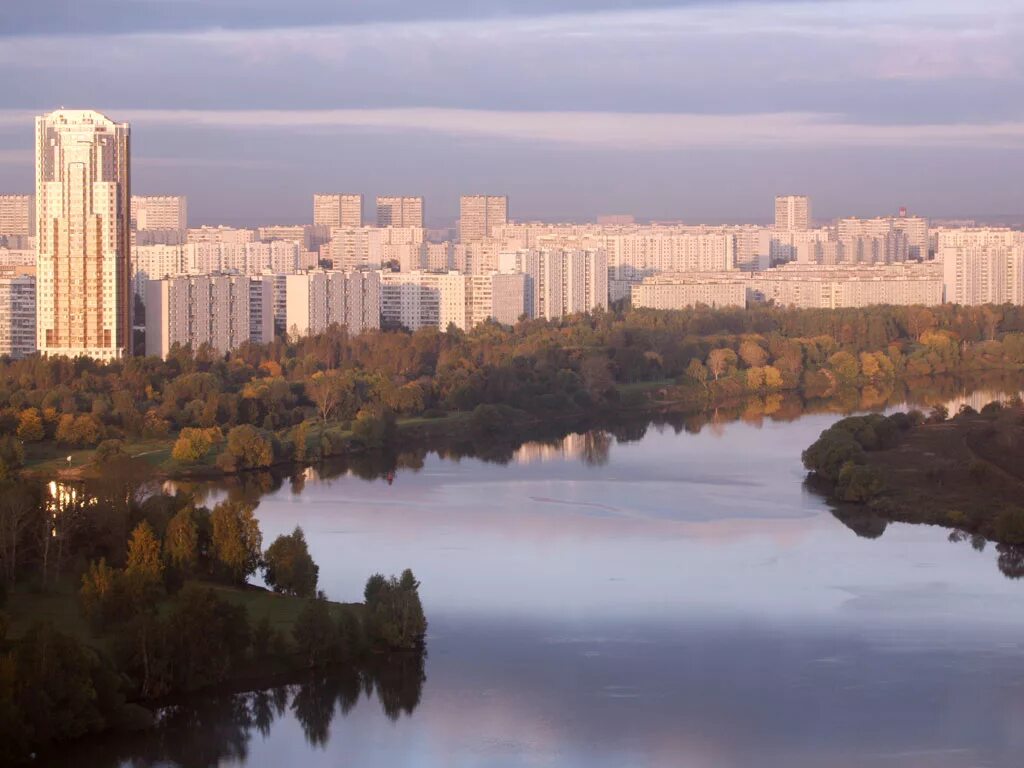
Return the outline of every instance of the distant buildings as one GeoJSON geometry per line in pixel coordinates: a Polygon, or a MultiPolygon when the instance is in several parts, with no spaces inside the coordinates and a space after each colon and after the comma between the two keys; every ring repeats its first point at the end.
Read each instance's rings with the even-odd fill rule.
{"type": "Polygon", "coordinates": [[[36,330],[36,279],[33,275],[0,276],[0,355],[18,359],[35,353],[37,347],[36,330]]]}
{"type": "Polygon", "coordinates": [[[508,224],[508,196],[469,195],[460,198],[460,213],[459,232],[460,242],[466,243],[489,237],[493,229],[508,224]]]}
{"type": "Polygon", "coordinates": [[[554,319],[573,314],[608,308],[609,297],[607,253],[603,250],[527,249],[500,254],[500,270],[504,273],[523,273],[526,277],[526,314],[531,318],[554,319]]]}
{"type": "Polygon", "coordinates": [[[362,213],[363,199],[361,194],[315,194],[313,201],[313,225],[330,228],[343,227],[347,228],[356,227],[361,227],[363,223],[362,213]]]}
{"type": "Polygon", "coordinates": [[[774,225],[776,230],[805,230],[811,227],[811,205],[809,197],[802,195],[783,195],[775,197],[775,212],[774,225]]]}
{"type": "Polygon", "coordinates": [[[379,272],[354,270],[314,270],[306,273],[284,276],[284,327],[289,336],[303,336],[324,331],[332,324],[344,325],[350,334],[358,334],[368,330],[379,329],[381,318],[381,276],[379,272]]]}
{"type": "Polygon", "coordinates": [[[937,264],[908,263],[899,265],[853,266],[843,265],[833,266],[792,264],[764,271],[704,274],[664,274],[648,278],[632,289],[632,306],[659,309],[680,309],[701,304],[713,307],[741,307],[756,303],[770,302],[776,305],[808,309],[831,309],[864,307],[875,305],[937,305],[942,303],[942,277],[937,264]]]}
{"type": "Polygon", "coordinates": [[[132,210],[132,229],[137,230],[172,230],[182,232],[188,229],[187,200],[185,196],[133,196],[131,200],[132,210]]]}
{"type": "Polygon", "coordinates": [[[424,228],[424,206],[422,197],[402,197],[386,196],[376,198],[376,218],[378,227],[407,227],[424,228]]]}
{"type": "Polygon", "coordinates": [[[938,261],[941,262],[946,302],[967,305],[1012,303],[1019,305],[1024,304],[1024,232],[993,228],[981,229],[964,229],[940,230],[937,239],[938,261]]]}
{"type": "Polygon", "coordinates": [[[248,342],[263,343],[273,340],[273,278],[232,275],[195,275],[148,281],[146,285],[146,354],[166,357],[174,345],[188,346],[195,350],[206,343],[221,354],[248,342]]]}
{"type": "Polygon", "coordinates": [[[85,110],[61,110],[36,118],[37,305],[37,346],[43,354],[92,357],[103,360],[117,359],[131,353],[130,212],[129,125],[115,123],[97,112],[85,110]]]}
{"type": "Polygon", "coordinates": [[[0,238],[27,238],[33,235],[35,231],[35,202],[33,195],[6,194],[0,196],[0,238]]]}

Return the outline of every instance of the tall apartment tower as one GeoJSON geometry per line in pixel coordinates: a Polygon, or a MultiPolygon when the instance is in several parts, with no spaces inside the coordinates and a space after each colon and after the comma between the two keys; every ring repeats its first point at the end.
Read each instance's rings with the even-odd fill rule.
{"type": "Polygon", "coordinates": [[[130,277],[130,129],[127,123],[116,123],[92,110],[60,110],[36,118],[37,312],[37,346],[42,354],[91,357],[103,360],[117,359],[131,353],[132,287],[130,277]]]}
{"type": "Polygon", "coordinates": [[[422,197],[411,197],[379,196],[376,201],[377,221],[377,227],[410,227],[423,228],[423,213],[424,206],[422,197]]]}
{"type": "Polygon", "coordinates": [[[0,237],[9,236],[28,236],[33,234],[34,224],[34,198],[30,195],[0,195],[0,237]]]}
{"type": "Polygon", "coordinates": [[[183,232],[188,229],[187,216],[187,200],[185,196],[135,196],[131,197],[132,209],[132,225],[135,230],[173,230],[183,232]]]}
{"type": "Polygon", "coordinates": [[[797,195],[788,195],[775,197],[775,230],[806,230],[810,228],[811,220],[811,205],[809,196],[797,195]]]}
{"type": "Polygon", "coordinates": [[[508,196],[471,195],[460,197],[460,220],[459,229],[461,243],[470,242],[488,237],[492,229],[497,226],[505,226],[508,222],[508,196]]]}
{"type": "Polygon", "coordinates": [[[362,212],[363,200],[361,194],[315,194],[313,200],[313,224],[330,228],[339,227],[349,228],[362,226],[362,212]]]}

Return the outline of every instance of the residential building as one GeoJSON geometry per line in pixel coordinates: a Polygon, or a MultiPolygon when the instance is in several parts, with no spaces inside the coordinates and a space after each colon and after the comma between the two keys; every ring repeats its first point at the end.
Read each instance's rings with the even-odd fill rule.
{"type": "Polygon", "coordinates": [[[505,226],[508,222],[508,196],[471,195],[460,197],[460,220],[459,224],[460,242],[464,244],[491,236],[492,230],[496,227],[505,226]]]}
{"type": "Polygon", "coordinates": [[[205,243],[242,244],[256,241],[258,239],[256,230],[241,228],[236,228],[225,226],[212,226],[204,225],[203,227],[187,229],[186,244],[205,243]]]}
{"type": "Polygon", "coordinates": [[[377,227],[407,227],[424,228],[424,205],[422,197],[406,197],[385,196],[376,198],[377,227]]]}
{"type": "Polygon", "coordinates": [[[130,276],[130,187],[129,126],[89,110],[60,110],[36,118],[37,308],[37,347],[42,354],[92,357],[103,360],[118,359],[132,352],[132,290],[130,276]]]}
{"type": "Polygon", "coordinates": [[[284,277],[285,328],[292,338],[322,332],[334,323],[345,328],[352,335],[380,328],[381,312],[381,277],[379,272],[364,270],[314,270],[284,277]]]}
{"type": "Polygon", "coordinates": [[[9,276],[5,274],[0,277],[0,357],[8,357],[18,359],[34,354],[37,348],[36,325],[36,278],[32,275],[9,276]]]}
{"type": "Polygon", "coordinates": [[[222,354],[248,342],[263,343],[272,340],[274,331],[273,314],[273,276],[256,277],[214,274],[181,276],[148,281],[146,285],[146,354],[166,357],[175,344],[190,347],[194,350],[205,344],[222,354]]]}
{"type": "Polygon", "coordinates": [[[0,237],[29,237],[35,233],[35,201],[32,195],[24,194],[5,194],[0,196],[0,237]]]}
{"type": "Polygon", "coordinates": [[[346,228],[361,227],[363,224],[362,215],[363,199],[361,194],[315,194],[313,201],[313,224],[329,228],[346,228]]]}
{"type": "Polygon", "coordinates": [[[780,195],[775,198],[775,229],[780,231],[805,230],[810,228],[812,219],[810,197],[802,195],[780,195]]]}
{"type": "Polygon", "coordinates": [[[718,273],[702,274],[676,274],[652,275],[631,287],[631,303],[634,308],[646,308],[666,310],[680,309],[700,305],[716,308],[735,307],[746,307],[746,286],[743,279],[718,273]]]}
{"type": "Polygon", "coordinates": [[[174,196],[135,196],[131,197],[132,215],[132,230],[168,230],[180,232],[184,232],[188,229],[187,200],[182,194],[174,196]]]}
{"type": "Polygon", "coordinates": [[[554,319],[573,314],[608,308],[609,298],[608,257],[604,250],[527,249],[501,253],[499,265],[501,273],[522,273],[526,275],[525,294],[526,313],[532,318],[554,319]]]}
{"type": "Polygon", "coordinates": [[[1019,305],[1024,304],[1024,232],[992,228],[972,228],[966,229],[940,230],[938,234],[938,260],[942,265],[945,300],[950,303],[969,305],[1010,303],[1019,305]]]}

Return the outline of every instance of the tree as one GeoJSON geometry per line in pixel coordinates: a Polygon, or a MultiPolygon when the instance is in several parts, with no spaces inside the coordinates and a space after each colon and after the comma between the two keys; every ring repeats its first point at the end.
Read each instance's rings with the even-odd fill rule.
{"type": "Polygon", "coordinates": [[[297,526],[291,535],[280,535],[267,550],[264,556],[265,579],[274,591],[300,597],[311,597],[315,595],[318,576],[318,567],[309,554],[308,547],[301,527],[297,526]]]}
{"type": "Polygon", "coordinates": [[[735,366],[737,359],[736,353],[732,350],[727,348],[718,348],[711,351],[708,356],[707,366],[716,381],[735,366]]]}
{"type": "Polygon", "coordinates": [[[253,508],[240,502],[232,501],[225,501],[215,507],[211,515],[212,533],[212,543],[215,556],[224,568],[229,578],[237,582],[243,582],[256,571],[260,562],[262,539],[258,522],[253,513],[253,508]]]}
{"type": "Polygon", "coordinates": [[[44,424],[39,410],[35,408],[29,408],[22,412],[19,417],[19,422],[17,430],[17,437],[24,442],[37,442],[42,440],[45,435],[44,424]]]}
{"type": "Polygon", "coordinates": [[[41,516],[38,499],[31,486],[9,481],[0,485],[0,565],[5,583],[9,586],[13,586],[21,559],[24,545],[31,529],[41,516]]]}
{"type": "Polygon", "coordinates": [[[196,519],[196,510],[190,506],[186,506],[178,511],[168,523],[164,537],[164,556],[172,566],[186,573],[193,571],[198,564],[199,554],[199,529],[196,519]]]}
{"type": "Polygon", "coordinates": [[[0,437],[0,482],[12,478],[18,469],[22,468],[24,461],[24,453],[20,441],[11,435],[4,435],[0,437]]]}
{"type": "Polygon", "coordinates": [[[108,565],[105,557],[91,563],[82,578],[82,584],[79,594],[83,613],[93,626],[98,629],[103,628],[106,624],[117,612],[120,606],[114,605],[119,596],[117,592],[119,573],[108,565]]]}
{"type": "Polygon", "coordinates": [[[292,633],[297,649],[310,667],[315,667],[337,658],[341,651],[337,627],[331,616],[329,603],[321,596],[306,602],[295,622],[292,633]]]}
{"type": "Polygon", "coordinates": [[[369,577],[364,592],[369,638],[390,650],[412,650],[422,646],[426,632],[427,624],[418,593],[419,584],[411,570],[405,569],[400,579],[394,577],[386,578],[379,574],[369,577]]]}
{"type": "Polygon", "coordinates": [[[247,469],[270,467],[274,461],[274,447],[271,438],[265,433],[248,424],[244,424],[233,428],[228,434],[227,445],[227,453],[239,468],[247,469]]]}
{"type": "Polygon", "coordinates": [[[369,406],[360,410],[352,427],[353,437],[367,448],[376,449],[384,448],[393,442],[396,431],[396,421],[394,415],[390,410],[377,406],[369,406]]]}
{"type": "Polygon", "coordinates": [[[209,453],[213,446],[221,440],[220,430],[216,428],[195,428],[187,427],[181,430],[172,450],[172,459],[184,463],[196,463],[204,459],[209,453]]]}
{"type": "Polygon", "coordinates": [[[161,545],[148,522],[143,521],[133,530],[129,542],[127,560],[124,577],[129,598],[137,609],[143,609],[152,605],[164,587],[162,581],[164,565],[161,555],[161,545]]]}
{"type": "Polygon", "coordinates": [[[334,412],[340,405],[344,397],[345,386],[341,374],[336,370],[315,373],[306,383],[306,393],[316,406],[322,424],[326,424],[334,412]]]}
{"type": "Polygon", "coordinates": [[[698,358],[691,358],[686,371],[687,377],[700,384],[703,388],[707,389],[707,381],[709,373],[707,368],[698,358]]]}
{"type": "Polygon", "coordinates": [[[768,359],[768,355],[764,348],[754,339],[745,339],[740,343],[738,355],[749,368],[756,368],[763,367],[766,363],[768,359]]]}

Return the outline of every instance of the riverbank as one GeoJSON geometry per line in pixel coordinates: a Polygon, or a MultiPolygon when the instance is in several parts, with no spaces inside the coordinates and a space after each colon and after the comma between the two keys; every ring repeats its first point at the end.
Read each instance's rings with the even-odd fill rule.
{"type": "Polygon", "coordinates": [[[1005,545],[1024,545],[1024,405],[987,405],[980,414],[969,408],[947,420],[940,410],[926,417],[898,415],[872,422],[864,417],[847,418],[830,428],[804,454],[805,463],[830,497],[847,510],[859,508],[886,521],[936,525],[951,528],[1005,545]]]}

